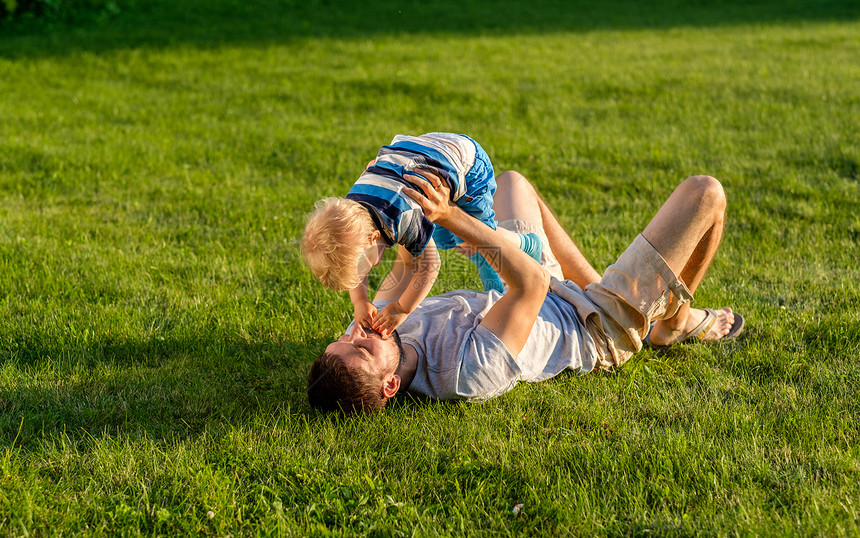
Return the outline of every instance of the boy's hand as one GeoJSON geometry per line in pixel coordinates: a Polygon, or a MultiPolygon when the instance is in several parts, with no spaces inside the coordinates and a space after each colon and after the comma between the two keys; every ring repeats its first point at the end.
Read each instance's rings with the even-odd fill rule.
{"type": "Polygon", "coordinates": [[[371,303],[367,301],[354,305],[354,316],[356,324],[362,327],[372,327],[374,323],[374,320],[377,315],[377,308],[371,303]]]}
{"type": "Polygon", "coordinates": [[[389,337],[400,324],[405,320],[409,313],[403,310],[397,301],[389,304],[375,316],[374,321],[373,328],[384,337],[389,337]]]}
{"type": "Polygon", "coordinates": [[[450,202],[450,190],[444,181],[437,175],[425,169],[419,169],[421,175],[428,179],[412,174],[404,174],[404,179],[418,188],[416,189],[404,188],[403,193],[417,202],[422,208],[426,218],[432,222],[438,222],[443,221],[450,216],[452,204],[450,202]],[[423,197],[418,191],[425,193],[423,197]]]}

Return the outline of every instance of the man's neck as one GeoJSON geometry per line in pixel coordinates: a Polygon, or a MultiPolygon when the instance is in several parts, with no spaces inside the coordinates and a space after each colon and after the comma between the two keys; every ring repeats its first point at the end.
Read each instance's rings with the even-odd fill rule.
{"type": "Polygon", "coordinates": [[[402,344],[403,350],[403,359],[398,366],[395,372],[401,379],[401,390],[408,390],[415,376],[417,370],[418,354],[414,347],[408,344],[402,344]]]}

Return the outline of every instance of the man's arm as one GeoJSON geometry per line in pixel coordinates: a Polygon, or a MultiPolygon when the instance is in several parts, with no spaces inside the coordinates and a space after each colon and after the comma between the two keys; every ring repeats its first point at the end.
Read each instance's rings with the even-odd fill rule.
{"type": "Polygon", "coordinates": [[[495,334],[515,356],[520,353],[527,340],[545,299],[549,283],[549,275],[541,266],[500,233],[468,215],[457,206],[449,202],[449,190],[439,177],[422,169],[422,175],[428,178],[429,182],[417,176],[410,176],[408,180],[424,193],[425,197],[413,189],[404,189],[404,193],[421,205],[428,219],[441,225],[461,238],[483,255],[509,286],[509,290],[486,314],[481,324],[495,334]]]}

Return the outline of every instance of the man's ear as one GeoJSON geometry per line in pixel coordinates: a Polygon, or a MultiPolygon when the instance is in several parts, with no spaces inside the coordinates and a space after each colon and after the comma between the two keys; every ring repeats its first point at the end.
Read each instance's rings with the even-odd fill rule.
{"type": "Polygon", "coordinates": [[[401,377],[395,374],[391,374],[383,380],[382,391],[382,395],[387,399],[392,398],[399,390],[401,383],[401,377]]]}

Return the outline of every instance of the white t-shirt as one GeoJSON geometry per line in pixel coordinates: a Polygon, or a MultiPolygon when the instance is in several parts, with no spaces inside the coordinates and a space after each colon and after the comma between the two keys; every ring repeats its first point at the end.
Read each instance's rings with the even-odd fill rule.
{"type": "MultiPolygon", "coordinates": [[[[496,291],[482,292],[460,290],[427,298],[407,318],[398,329],[402,342],[415,348],[418,355],[417,372],[408,389],[410,393],[441,400],[461,399],[479,401],[497,396],[513,388],[518,381],[538,382],[551,378],[568,368],[585,374],[594,368],[597,354],[595,340],[585,328],[576,308],[554,293],[549,292],[524,349],[515,357],[492,332],[480,325],[485,314],[501,296],[496,291]]],[[[581,293],[575,284],[567,281],[561,284],[577,294],[581,293]]],[[[381,309],[385,302],[377,305],[381,309]]]]}

